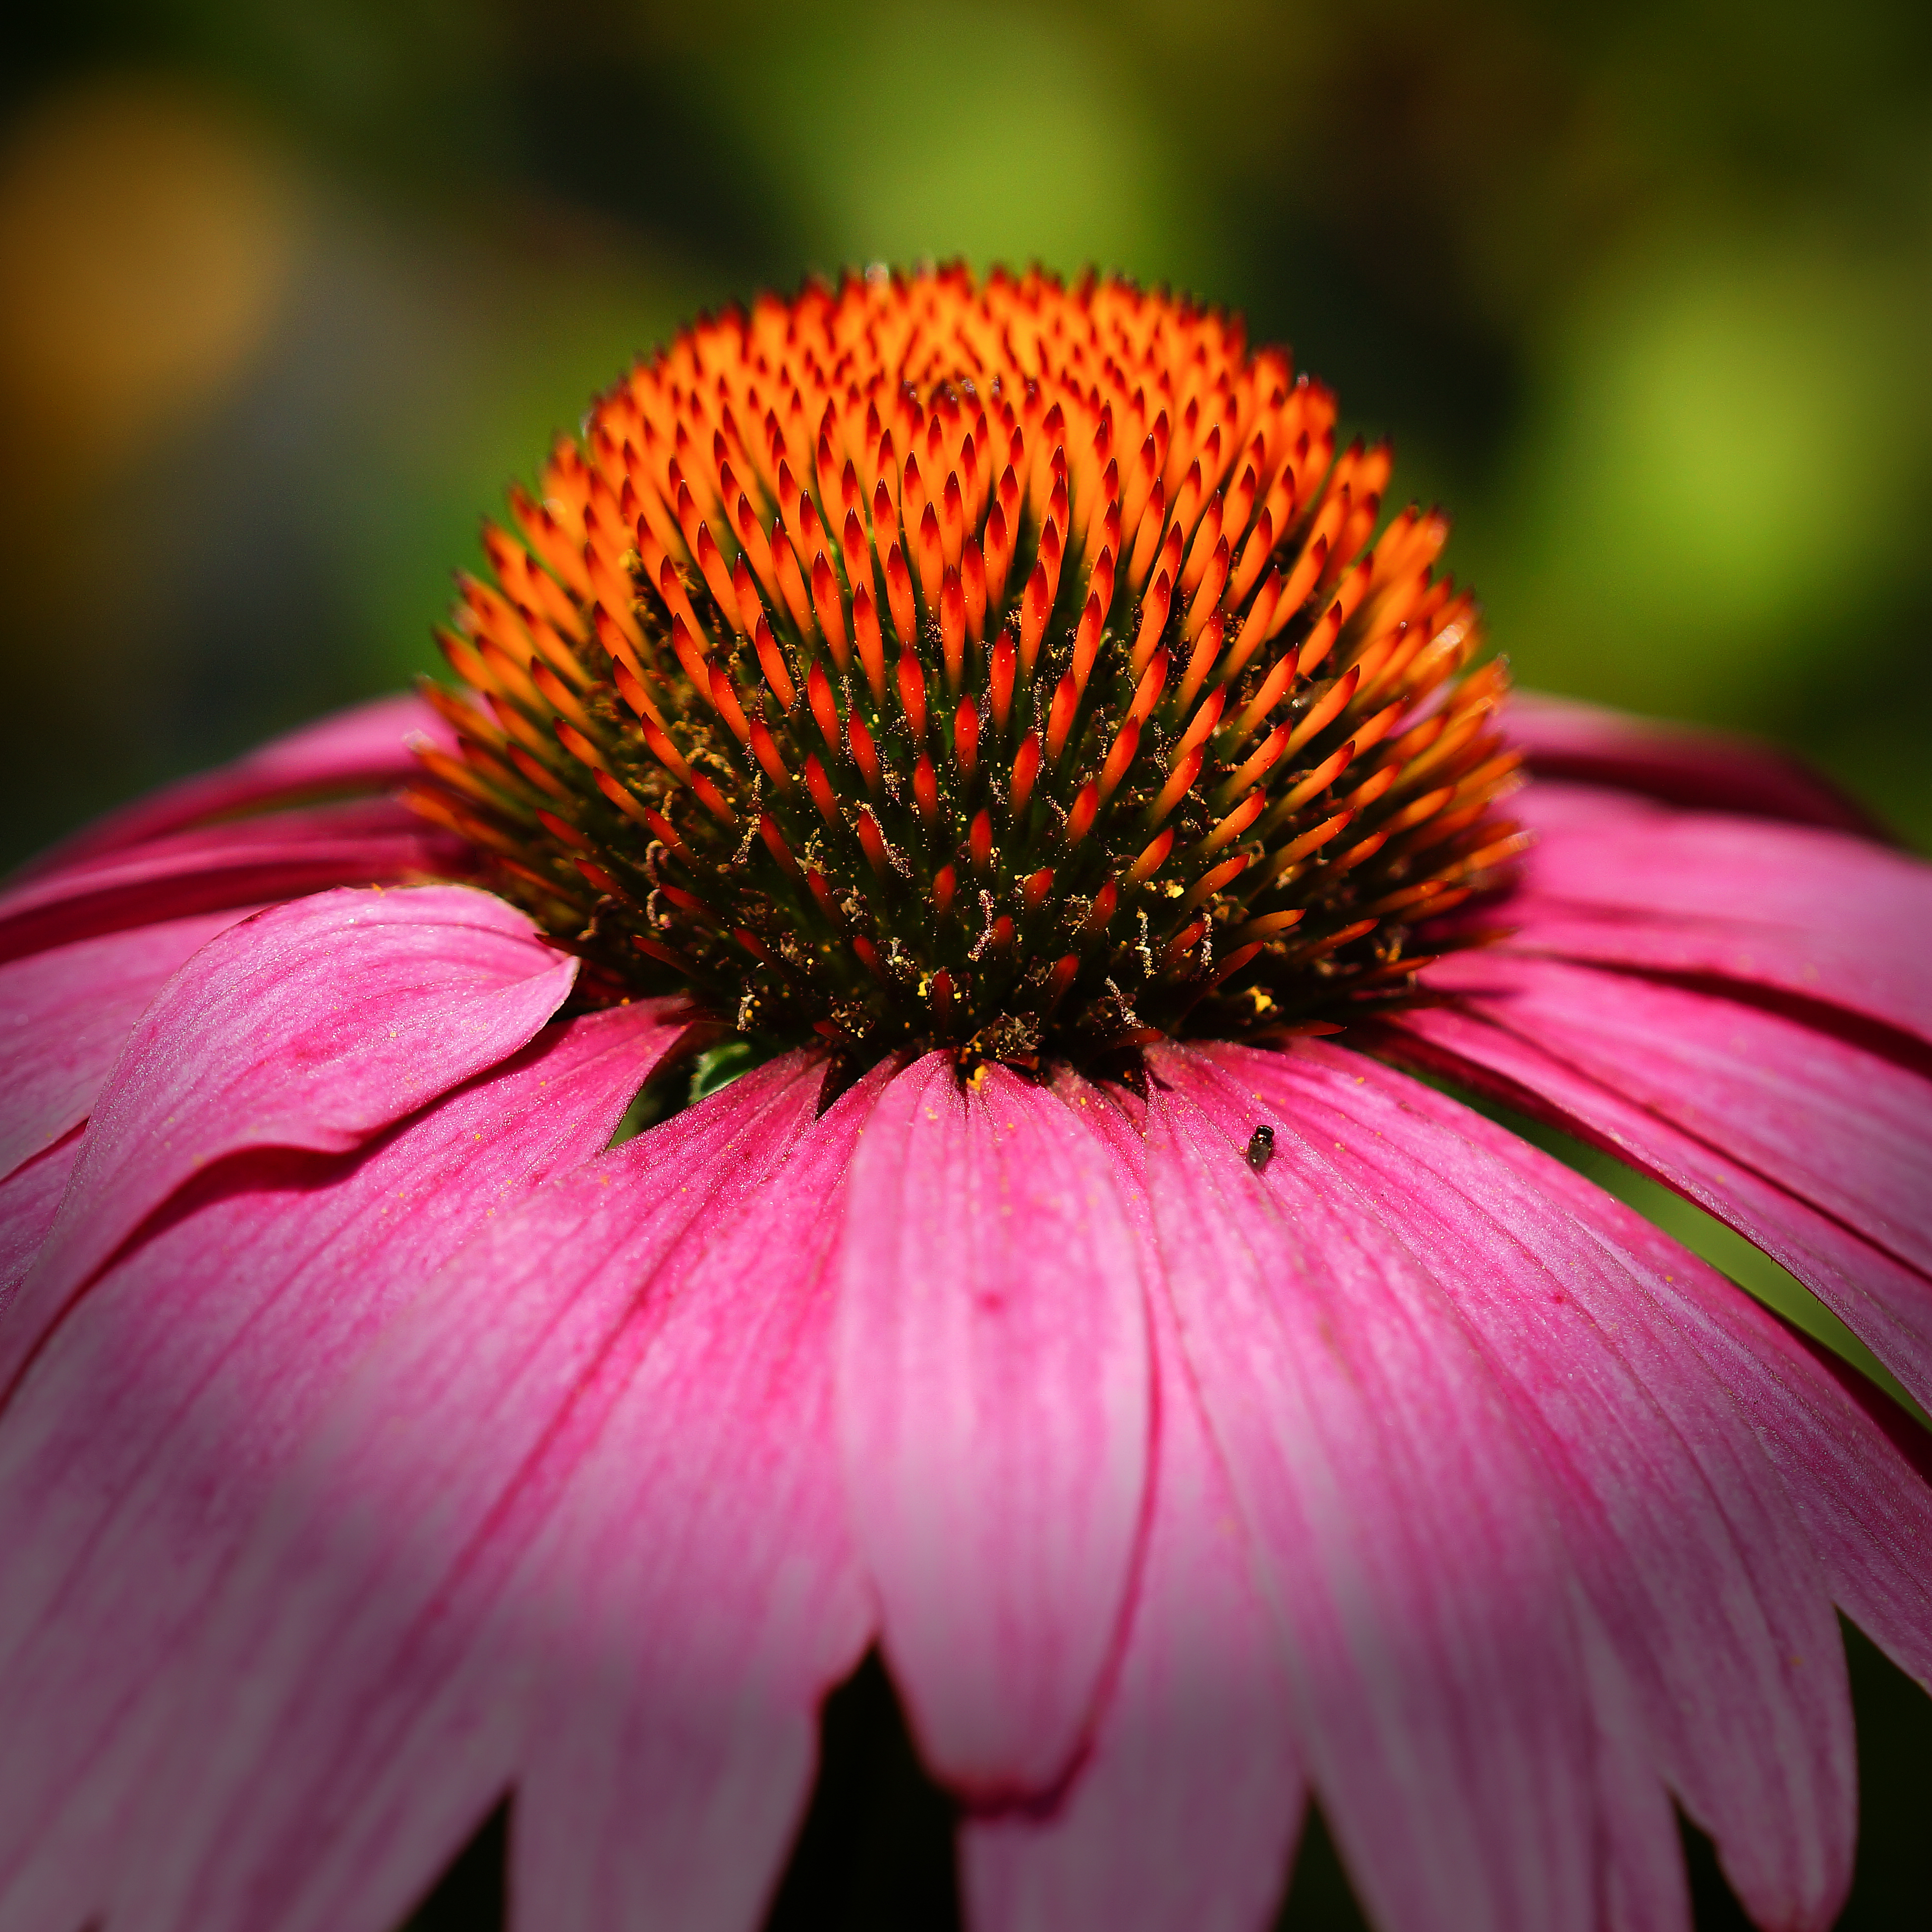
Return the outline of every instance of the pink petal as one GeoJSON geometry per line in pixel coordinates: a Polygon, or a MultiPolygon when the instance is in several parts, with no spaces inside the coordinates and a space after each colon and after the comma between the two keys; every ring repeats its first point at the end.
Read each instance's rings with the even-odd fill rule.
{"type": "Polygon", "coordinates": [[[422,767],[409,747],[411,740],[421,736],[447,747],[454,735],[434,708],[412,695],[395,695],[333,714],[259,747],[230,764],[160,788],[93,823],[38,858],[21,876],[29,876],[165,836],[197,824],[329,792],[388,790],[415,776],[422,767]]]}
{"type": "Polygon", "coordinates": [[[1531,770],[1539,776],[1633,791],[1670,804],[1706,810],[1726,811],[1874,836],[1878,829],[1862,807],[1802,762],[1772,746],[1747,737],[1637,716],[1567,699],[1520,691],[1510,700],[1507,716],[1510,740],[1528,754],[1531,770]]]}
{"type": "Polygon", "coordinates": [[[1599,1910],[1603,1932],[1691,1932],[1691,1913],[1676,1814],[1654,1767],[1640,1701],[1623,1672],[1612,1645],[1585,1607],[1580,1611],[1579,1622],[1596,1727],[1594,1766],[1600,1857],[1599,1910]]]}
{"type": "Polygon", "coordinates": [[[0,1183],[0,1316],[3,1318],[10,1301],[49,1232],[80,1153],[82,1132],[76,1129],[62,1141],[22,1164],[0,1183]]]}
{"type": "Polygon", "coordinates": [[[1115,1644],[1142,1516],[1148,1448],[1150,1372],[1138,1256],[1107,1162],[1064,1102],[994,1066],[963,1090],[948,1057],[933,1054],[895,1080],[870,1124],[854,1166],[840,1279],[838,1382],[841,1430],[854,1523],[880,1598],[884,1652],[925,1756],[937,1773],[982,1804],[1042,1790],[1064,1773],[1093,1712],[1103,1669],[1115,1644]]]}
{"type": "Polygon", "coordinates": [[[1535,830],[1539,841],[1525,860],[1523,884],[1498,915],[1516,930],[1510,948],[1608,964],[1734,979],[1810,1000],[1826,1000],[1873,1021],[1932,1040],[1932,980],[1924,964],[1932,938],[1932,866],[1842,832],[1677,810],[1589,788],[1543,781],[1511,800],[1511,811],[1535,830]]]}
{"type": "MultiPolygon", "coordinates": [[[[0,1887],[26,1858],[40,1856],[44,1878],[86,1878],[86,1832],[126,1801],[141,1766],[124,1723],[149,1688],[166,1683],[274,1475],[315,1422],[353,1358],[442,1261],[554,1172],[598,1152],[635,1090],[679,1034],[658,1006],[639,1004],[551,1028],[503,1066],[434,1106],[362,1154],[331,1160],[274,1150],[192,1183],[165,1227],[116,1262],[36,1360],[0,1420],[0,1543],[10,1553],[0,1628],[0,1887]],[[49,1832],[65,1855],[46,1864],[49,1832]]],[[[64,1916],[77,1924],[94,1900],[75,1894],[64,1916]]]]}
{"type": "Polygon", "coordinates": [[[542,1643],[546,1661],[515,1802],[512,1886],[527,1925],[561,1932],[656,1922],[693,1928],[751,1927],[768,1900],[810,1792],[820,1700],[856,1664],[870,1637],[874,1612],[848,1527],[833,1424],[830,1261],[846,1168],[886,1075],[881,1069],[802,1138],[788,1162],[705,1250],[641,1360],[598,1379],[625,1384],[605,1427],[580,1462],[525,1564],[520,1590],[535,1608],[518,1623],[516,1646],[542,1643]]]}
{"type": "MultiPolygon", "coordinates": [[[[1760,1412],[1767,1448],[1785,1478],[1837,1601],[1857,1624],[1923,1687],[1932,1690],[1932,1463],[1923,1428],[1838,1358],[1782,1330],[1762,1310],[1731,1310],[1737,1328],[1749,1321],[1777,1333],[1786,1354],[1780,1373],[1762,1377],[1760,1412]],[[1810,1373],[1800,1372],[1793,1358],[1801,1352],[1811,1358],[1810,1373]]],[[[1762,1361],[1772,1351],[1754,1334],[1752,1352],[1762,1361]]]]}
{"type": "Polygon", "coordinates": [[[180,970],[136,1025],[97,1105],[73,1182],[46,1247],[0,1328],[0,1385],[70,1295],[152,1211],[200,1168],[240,1150],[277,1146],[342,1151],[510,1054],[532,1037],[571,990],[576,964],[542,943],[524,916],[487,894],[451,886],[395,892],[340,891],[275,908],[217,936],[180,970]]]}
{"type": "Polygon", "coordinates": [[[1184,1348],[1251,1538],[1264,1586],[1282,1632],[1303,1756],[1370,1915],[1389,1932],[1586,1927],[1593,1916],[1592,1731],[1568,1603],[1569,1579],[1544,1474],[1532,1462],[1519,1414],[1435,1283],[1320,1147],[1277,1114],[1274,1160],[1258,1178],[1243,1157],[1252,1128],[1273,1111],[1188,1052],[1157,1051],[1144,1146],[1148,1189],[1184,1348]]]}
{"type": "Polygon", "coordinates": [[[206,940],[246,915],[239,910],[170,922],[67,946],[0,965],[0,1081],[9,1096],[6,1113],[0,1120],[0,1175],[59,1139],[84,1120],[136,1019],[160,987],[206,940]]]}
{"type": "Polygon", "coordinates": [[[1923,1429],[1845,1364],[1799,1336],[1632,1210],[1500,1128],[1483,1123],[1469,1129],[1581,1219],[1646,1264],[1650,1288],[1684,1337],[1694,1340],[1742,1412],[1749,1418],[1791,1495],[1836,1601],[1906,1671],[1932,1688],[1932,1460],[1923,1429]]]}
{"type": "Polygon", "coordinates": [[[1410,1011],[1386,1036],[1390,1052],[1405,1060],[1454,1077],[1508,1104],[1541,1116],[1677,1190],[1772,1255],[1843,1318],[1920,1400],[1932,1400],[1932,1288],[1924,1274],[1733,1158],[1726,1148],[1681,1130],[1657,1112],[1625,1098],[1618,1084],[1571,1061],[1553,1051],[1513,1026],[1498,1023],[1494,1007],[1482,1017],[1445,1008],[1410,1011]]]}
{"type": "Polygon", "coordinates": [[[464,876],[473,869],[473,854],[390,800],[370,800],[290,812],[174,834],[124,850],[116,849],[24,880],[0,895],[0,959],[8,959],[120,929],[221,909],[235,909],[339,886],[464,876]]]}
{"type": "MultiPolygon", "coordinates": [[[[1206,1433],[1164,1298],[1155,1298],[1149,1310],[1158,1371],[1159,1424],[1146,1546],[1120,1660],[1088,1756],[1059,1804],[1045,1817],[1021,1812],[968,1820],[962,1838],[962,1880],[976,1932],[1058,1932],[1060,1928],[1106,1927],[1112,1932],[1248,1932],[1268,1924],[1284,1891],[1305,1797],[1274,1632],[1252,1578],[1250,1554],[1225,1472],[1206,1433]]],[[[1118,1109],[1096,1090],[1069,1084],[1070,1104],[1087,1106],[1108,1138],[1132,1132],[1118,1109]]]]}
{"type": "MultiPolygon", "coordinates": [[[[1313,1140],[1338,1144],[1332,1162],[1430,1265],[1540,1436],[1537,1457],[1566,1527],[1573,1565],[1641,1708],[1660,1770],[1714,1839],[1744,1900],[1764,1923],[1828,1924],[1850,1882],[1855,1804],[1850,1714],[1837,1625],[1800,1520],[1724,1372],[1714,1374],[1696,1346],[1706,1320],[1682,1324],[1670,1281],[1544,1184],[1547,1156],[1522,1161],[1511,1138],[1454,1102],[1360,1056],[1312,1042],[1288,1055],[1217,1049],[1214,1055],[1313,1140]]],[[[1660,1257],[1672,1274],[1690,1270],[1692,1258],[1669,1244],[1660,1257]]]]}
{"type": "Polygon", "coordinates": [[[1796,1019],[1708,992],[1559,962],[1476,955],[1448,959],[1431,984],[1462,992],[1474,1010],[1510,1028],[1837,1220],[1908,1266],[1932,1274],[1932,1088],[1923,1074],[1796,1019]]]}
{"type": "MultiPolygon", "coordinates": [[[[747,1704],[718,1719],[675,1813],[623,1816],[616,1840],[586,1813],[565,1850],[626,1885],[761,1892],[808,1781],[812,1671],[843,1667],[865,1638],[857,1574],[841,1556],[836,1527],[803,1503],[836,1492],[836,1466],[823,1440],[824,1357],[804,1308],[826,1172],[803,1204],[785,1194],[777,1228],[756,1205],[800,1142],[848,1143],[868,1094],[814,1124],[819,1066],[792,1055],[550,1186],[454,1262],[377,1346],[285,1479],[200,1629],[196,1670],[178,1670],[154,1728],[172,1754],[142,1778],[145,1809],[114,1840],[128,1850],[107,1900],[114,1926],[386,1931],[525,1763],[549,1762],[550,1726],[631,1725],[635,1712],[604,1712],[618,1640],[627,1680],[664,1699],[672,1740],[691,1741],[716,1670],[745,1683],[747,1704]],[[693,1352],[721,1372],[736,1348],[735,1372],[772,1396],[766,1415],[718,1403],[686,1464],[678,1453],[712,1390],[676,1373],[693,1352]],[[640,1470],[610,1451],[662,1400],[680,1419],[640,1470]],[[620,1606],[596,1600],[601,1562],[613,1589],[662,1562],[626,1631],[620,1606]],[[694,1850],[742,1827],[742,1870],[692,1871],[694,1850]],[[684,1563],[740,1577],[736,1598],[679,1589],[684,1563]],[[714,1237],[726,1231],[736,1263],[709,1268],[714,1237]]],[[[640,1781],[662,1778],[664,1738],[637,1761],[640,1781]]],[[[545,1932],[579,1922],[548,1916],[545,1900],[527,1906],[545,1932]]]]}

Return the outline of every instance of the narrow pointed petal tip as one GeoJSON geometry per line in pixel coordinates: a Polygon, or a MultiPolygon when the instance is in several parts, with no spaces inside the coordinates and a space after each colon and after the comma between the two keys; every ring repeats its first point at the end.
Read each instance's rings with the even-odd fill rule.
{"type": "Polygon", "coordinates": [[[1128,1597],[1148,1483],[1150,1370],[1138,1256],[1113,1173],[1093,1139],[1062,1100],[993,1066],[962,1088],[950,1055],[931,1054],[894,1079],[868,1125],[855,1160],[838,1274],[838,1412],[853,1526],[880,1600],[884,1647],[924,1754],[935,1772],[976,1803],[994,1804],[1040,1793],[1066,1773],[1091,1719],[1128,1597]]]}

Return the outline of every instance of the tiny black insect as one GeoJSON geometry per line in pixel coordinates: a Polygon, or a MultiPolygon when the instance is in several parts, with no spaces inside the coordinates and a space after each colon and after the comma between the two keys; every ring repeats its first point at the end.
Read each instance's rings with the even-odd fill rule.
{"type": "Polygon", "coordinates": [[[1251,1168],[1258,1174],[1265,1171],[1274,1155],[1275,1139],[1274,1131],[1270,1126],[1262,1124],[1256,1127],[1246,1147],[1246,1156],[1251,1168]]]}

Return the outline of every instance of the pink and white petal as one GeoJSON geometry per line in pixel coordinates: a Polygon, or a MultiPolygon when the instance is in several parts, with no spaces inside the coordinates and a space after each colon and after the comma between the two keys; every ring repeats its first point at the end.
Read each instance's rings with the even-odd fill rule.
{"type": "Polygon", "coordinates": [[[484,892],[448,886],[397,892],[342,890],[275,908],[217,936],[182,968],[135,1027],[97,1104],[68,1194],[41,1254],[0,1327],[0,1385],[4,1385],[76,1290],[176,1189],[208,1164],[244,1150],[275,1146],[342,1152],[514,1052],[534,1036],[570,992],[577,964],[542,943],[524,915],[484,892]]]}
{"type": "MultiPolygon", "coordinates": [[[[1164,1298],[1154,1297],[1148,1315],[1157,1366],[1157,1426],[1147,1540],[1122,1653],[1087,1757],[1051,1812],[968,1817],[961,1840],[962,1884],[974,1932],[1054,1932],[1067,1927],[1106,1927],[1112,1932],[1251,1932],[1270,1923],[1284,1890],[1306,1798],[1275,1632],[1252,1574],[1250,1553],[1226,1477],[1206,1431],[1164,1298]]],[[[1110,1138],[1133,1130],[1100,1090],[1069,1082],[1062,1092],[1110,1138]]]]}
{"type": "MultiPolygon", "coordinates": [[[[1850,1882],[1856,1806],[1850,1712],[1843,1661],[1826,1587],[1798,1519],[1746,1414],[1680,1326],[1658,1307],[1650,1269],[1495,1149],[1497,1130],[1460,1105],[1359,1055],[1312,1042],[1286,1055],[1216,1048],[1215,1057],[1309,1136],[1336,1144],[1335,1165],[1430,1266],[1541,1434],[1538,1457],[1564,1524],[1577,1579],[1643,1710],[1658,1766],[1714,1838],[1739,1894],[1762,1923],[1828,1924],[1850,1882]]],[[[1680,1270],[1694,1264],[1673,1247],[1665,1258],[1680,1270]]]]}
{"type": "Polygon", "coordinates": [[[1735,812],[1872,836],[1880,830],[1866,812],[1830,782],[1774,746],[1744,736],[1645,718],[1568,699],[1520,691],[1510,696],[1507,716],[1511,743],[1528,752],[1531,771],[1541,776],[1621,789],[1682,807],[1735,812]]]}
{"type": "Polygon", "coordinates": [[[880,1103],[854,1164],[839,1274],[838,1382],[841,1430],[853,1522],[880,1600],[884,1650],[927,1763],[973,1802],[993,1805],[1044,1791],[1065,1773],[1082,1742],[1116,1642],[1142,1523],[1148,1451],[1150,1375],[1139,1258],[1108,1162],[1060,1100],[996,1066],[963,1090],[949,1057],[934,1053],[902,1073],[880,1103]]]}
{"type": "Polygon", "coordinates": [[[1555,1932],[1590,1925],[1594,1907],[1592,1726],[1568,1600],[1568,1568],[1542,1473],[1533,1466],[1514,1406],[1426,1274],[1320,1148],[1281,1120],[1265,1175],[1251,1172],[1243,1152],[1265,1106],[1193,1053],[1156,1050],[1144,1145],[1147,1185],[1182,1344],[1255,1550],[1258,1573],[1280,1628],[1304,1761],[1370,1915],[1388,1932],[1457,1932],[1470,1925],[1555,1932]]]}
{"type": "Polygon", "coordinates": [[[1410,1011],[1383,1036],[1389,1052],[1406,1063],[1460,1080],[1493,1098],[1546,1120],[1672,1186],[1767,1252],[1832,1308],[1921,1401],[1932,1401],[1932,1286],[1924,1274],[1732,1157],[1728,1151],[1625,1097],[1619,1088],[1498,1019],[1494,1008],[1480,1016],[1446,1007],[1410,1011]]]}
{"type": "Polygon", "coordinates": [[[1522,884],[1499,914],[1515,930],[1511,950],[1659,970],[1735,979],[1807,1000],[1827,1001],[1881,1024],[1932,1041],[1932,980],[1923,964],[1932,938],[1932,866],[1898,851],[1838,832],[1680,810],[1593,788],[1540,781],[1511,800],[1511,812],[1538,833],[1523,865],[1522,884]]]}
{"type": "Polygon", "coordinates": [[[77,943],[0,964],[0,1078],[9,1099],[0,1123],[0,1175],[58,1141],[85,1119],[136,1019],[163,985],[206,941],[256,908],[172,921],[77,943]]]}
{"type": "Polygon", "coordinates": [[[1460,994],[1469,1007],[1526,1036],[1689,1134],[1721,1147],[1732,1160],[1804,1200],[1932,1280],[1932,1082],[1922,1072],[1796,1018],[1709,992],[1554,960],[1477,955],[1448,958],[1431,984],[1460,994]]]}
{"type": "Polygon", "coordinates": [[[542,1706],[544,1658],[494,1640],[548,1626],[525,1556],[568,1493],[572,1469],[595,1446],[628,1382],[682,1296],[702,1294],[701,1258],[714,1232],[743,1214],[814,1124],[820,1066],[796,1054],[748,1075],[703,1104],[560,1178],[457,1256],[374,1346],[284,1477],[197,1631],[196,1658],[142,1715],[140,1807],[108,1835],[117,1855],[105,1904],[116,1932],[239,1932],[312,1927],[333,1932],[386,1932],[514,1777],[542,1706]]]}
{"type": "Polygon", "coordinates": [[[474,854],[390,800],[369,800],[287,812],[177,833],[127,849],[116,849],[25,880],[0,893],[0,961],[120,930],[210,911],[242,908],[338,887],[466,877],[475,870],[474,854]]]}
{"type": "Polygon", "coordinates": [[[28,877],[176,832],[198,823],[266,808],[292,800],[338,791],[387,790],[417,775],[421,766],[410,748],[412,740],[422,737],[444,748],[453,748],[454,733],[434,708],[416,696],[399,694],[337,712],[267,742],[226,765],[162,788],[86,826],[34,861],[20,876],[28,877]]]}
{"type": "MultiPolygon", "coordinates": [[[[0,1543],[10,1551],[7,1590],[0,1600],[0,1894],[22,1860],[44,1854],[46,1834],[77,1835],[127,1796],[130,1768],[118,1727],[174,1667],[268,1485],[326,1405],[350,1363],[443,1260],[555,1171],[594,1154],[680,1028],[657,1006],[639,1004],[551,1028],[515,1058],[354,1156],[330,1157],[274,1150],[207,1176],[178,1198],[170,1221],[115,1264],[35,1361],[0,1418],[0,1543]]],[[[90,1861],[74,1850],[68,1868],[85,1877],[90,1861]]],[[[78,1924],[90,1901],[75,1898],[69,1918],[78,1924]]]]}

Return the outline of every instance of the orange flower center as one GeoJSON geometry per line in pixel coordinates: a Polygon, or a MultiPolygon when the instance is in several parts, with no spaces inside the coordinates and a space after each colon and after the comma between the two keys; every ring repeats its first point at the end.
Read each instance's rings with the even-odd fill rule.
{"type": "Polygon", "coordinates": [[[526,544],[486,528],[495,586],[468,578],[442,650],[473,697],[432,692],[460,738],[457,755],[428,752],[415,802],[486,854],[497,885],[587,962],[586,985],[610,993],[686,987],[745,1034],[776,1042],[821,1036],[860,1061],[928,1044],[1029,1066],[1049,1055],[1101,1064],[1164,1034],[1261,1037],[1319,1028],[1409,994],[1432,921],[1498,876],[1521,840],[1491,809],[1517,763],[1496,728],[1502,667],[1468,672],[1480,636],[1475,603],[1434,571],[1448,522],[1411,506],[1376,532],[1391,460],[1387,446],[1334,452],[1335,400],[1273,348],[1250,354],[1238,321],[1116,281],[972,277],[958,268],[905,279],[875,274],[702,321],[617,383],[512,508],[526,544]]]}

